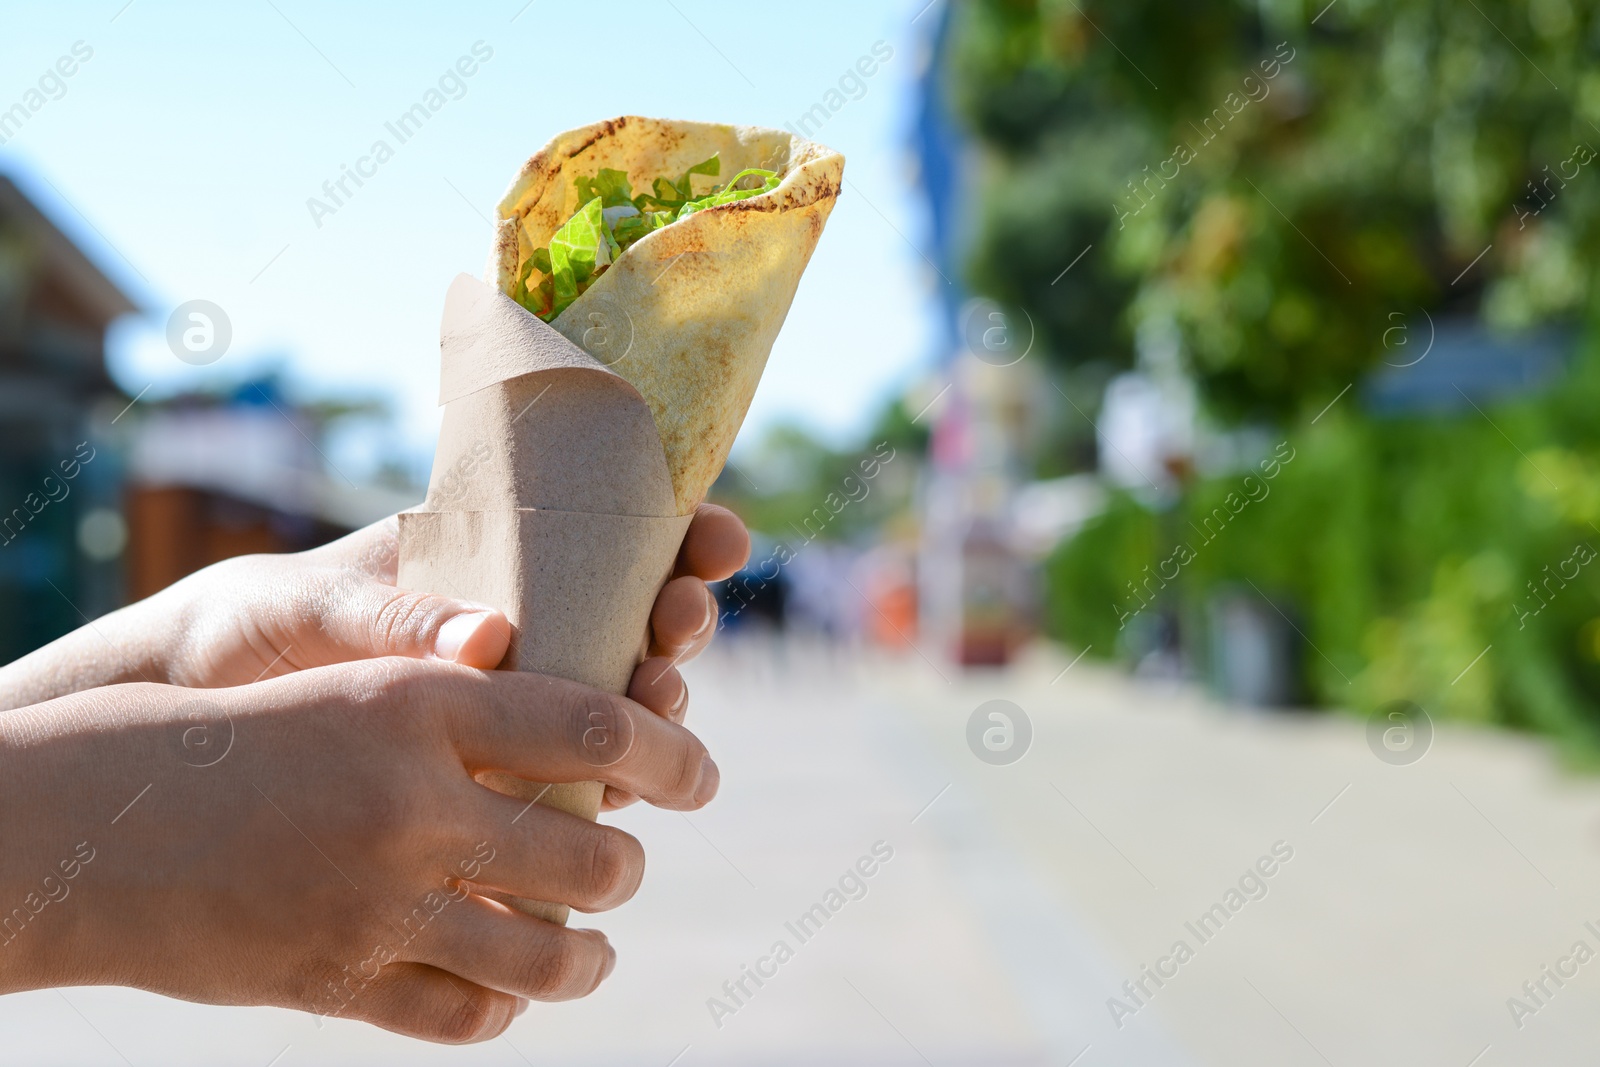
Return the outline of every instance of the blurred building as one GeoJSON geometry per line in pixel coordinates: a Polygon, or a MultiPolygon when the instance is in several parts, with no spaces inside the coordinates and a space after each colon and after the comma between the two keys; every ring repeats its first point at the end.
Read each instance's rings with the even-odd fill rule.
{"type": "Polygon", "coordinates": [[[922,420],[933,428],[928,467],[922,495],[922,536],[917,562],[917,613],[923,638],[952,659],[966,665],[1003,665],[1031,633],[1032,595],[1030,568],[1018,549],[1014,506],[1025,476],[1022,466],[1023,448],[1040,383],[1036,363],[1028,360],[1033,341],[1031,324],[990,303],[970,300],[961,282],[967,222],[972,219],[974,149],[959,130],[946,97],[942,71],[951,8],[946,7],[922,56],[913,150],[930,214],[933,260],[938,264],[939,354],[922,420]]]}
{"type": "Polygon", "coordinates": [[[105,551],[116,543],[122,474],[114,450],[107,447],[102,433],[127,402],[106,373],[104,347],[107,325],[136,306],[10,179],[0,175],[0,662],[5,662],[76,627],[116,605],[121,598],[121,573],[116,553],[105,551]]]}
{"type": "Polygon", "coordinates": [[[0,663],[7,662],[125,603],[142,598],[213,562],[245,553],[294,551],[314,547],[415,503],[422,491],[353,483],[329,464],[321,444],[330,413],[361,409],[361,405],[298,406],[271,380],[250,382],[221,391],[138,401],[119,390],[106,371],[105,335],[110,322],[138,308],[12,181],[0,175],[0,663]]]}
{"type": "Polygon", "coordinates": [[[323,437],[323,420],[285,396],[275,379],[248,382],[223,392],[186,394],[156,403],[141,404],[132,421],[127,450],[127,598],[138,600],[205,566],[240,554],[301,551],[324,543],[417,503],[422,491],[355,483],[332,467],[317,441],[323,437]]]}

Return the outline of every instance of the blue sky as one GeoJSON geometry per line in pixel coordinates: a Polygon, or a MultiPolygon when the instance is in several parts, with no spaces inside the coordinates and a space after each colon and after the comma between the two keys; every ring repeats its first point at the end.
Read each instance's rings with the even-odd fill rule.
{"type": "Polygon", "coordinates": [[[78,41],[93,54],[68,78],[46,82],[46,103],[0,147],[0,164],[148,310],[113,332],[112,371],[131,394],[155,383],[150,396],[279,364],[306,393],[388,396],[399,415],[398,432],[381,446],[426,464],[436,428],[436,329],[443,292],[457,272],[482,273],[490,210],[523,160],[558,131],[624,112],[781,127],[818,102],[881,39],[895,54],[816,136],[847,155],[847,186],[800,290],[746,424],[743,442],[779,420],[794,420],[844,441],[930,357],[929,271],[913,247],[926,233],[903,135],[924,38],[939,10],[924,3],[812,3],[788,15],[778,6],[659,0],[596,5],[518,0],[449,4],[329,4],[298,0],[252,0],[223,4],[109,0],[103,3],[13,7],[0,37],[0,111],[22,100],[78,41]],[[222,361],[199,369],[178,361],[164,343],[165,320],[176,305],[191,299],[210,299],[230,315],[234,340],[222,361]],[[411,140],[399,145],[383,127],[417,101],[478,42],[493,53],[411,140]],[[395,154],[319,227],[306,203],[382,136],[395,154]]]}

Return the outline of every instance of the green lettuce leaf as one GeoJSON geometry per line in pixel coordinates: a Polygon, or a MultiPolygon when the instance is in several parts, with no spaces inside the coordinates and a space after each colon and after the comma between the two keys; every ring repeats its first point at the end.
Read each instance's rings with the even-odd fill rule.
{"type": "Polygon", "coordinates": [[[658,176],[652,183],[653,192],[634,195],[626,172],[602,168],[595,177],[578,177],[573,181],[581,207],[553,236],[548,247],[535,249],[522,267],[512,295],[519,304],[548,323],[574,302],[626,249],[650,233],[696,212],[757,196],[777,188],[781,181],[774,171],[752,168],[741,171],[726,183],[695,199],[691,186],[694,175],[720,176],[719,154],[690,167],[676,180],[658,176]],[[531,291],[526,284],[537,269],[541,281],[531,291]],[[741,180],[758,179],[754,187],[737,189],[741,180]]]}
{"type": "Polygon", "coordinates": [[[610,243],[603,226],[601,198],[590,199],[552,238],[549,249],[554,298],[550,318],[556,317],[579,296],[599,267],[611,263],[610,243]]]}
{"type": "Polygon", "coordinates": [[[595,178],[577,177],[574,182],[580,203],[585,203],[598,196],[602,201],[602,207],[609,208],[633,204],[633,194],[626,172],[612,169],[601,169],[595,178]]]}
{"type": "Polygon", "coordinates": [[[649,206],[674,211],[692,199],[692,177],[697,174],[714,177],[720,175],[720,152],[706,160],[692,166],[675,182],[663,177],[656,178],[652,184],[653,193],[643,193],[633,199],[634,206],[643,211],[649,206]]]}
{"type": "Polygon", "coordinates": [[[675,220],[670,212],[651,211],[619,219],[614,225],[612,233],[620,249],[624,251],[637,241],[649,233],[668,225],[675,220]]]}
{"type": "Polygon", "coordinates": [[[675,220],[705,209],[750,198],[775,189],[781,182],[774,171],[751,168],[741,172],[732,179],[722,189],[700,199],[685,204],[679,208],[675,220]],[[758,187],[746,189],[737,189],[733,187],[741,180],[752,175],[763,179],[758,187]]]}

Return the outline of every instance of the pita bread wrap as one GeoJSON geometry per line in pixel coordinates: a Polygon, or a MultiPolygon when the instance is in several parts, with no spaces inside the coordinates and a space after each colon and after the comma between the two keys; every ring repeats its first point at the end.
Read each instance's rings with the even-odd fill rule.
{"type": "Polygon", "coordinates": [[[720,156],[723,176],[755,167],[778,172],[782,183],[771,193],[694,214],[639,240],[551,325],[581,347],[594,330],[631,331],[631,349],[617,356],[618,339],[610,338],[612,368],[637,388],[651,408],[666,452],[680,513],[690,513],[721,471],[804,270],[839,192],[844,160],[838,152],[774,129],[623,117],[559,135],[526,163],[498,207],[499,222],[487,280],[509,296],[532,250],[545,244],[578,207],[573,178],[609,168],[625,171],[641,186],[656,175],[677,174],[714,154],[720,156]]]}
{"type": "MultiPolygon", "coordinates": [[[[673,567],[692,514],[722,469],[807,263],[838,195],[844,160],[838,153],[782,131],[628,116],[560,134],[528,160],[500,203],[486,285],[461,275],[449,290],[441,330],[441,396],[444,418],[426,503],[401,517],[399,585],[491,605],[505,611],[515,630],[503,668],[552,674],[621,695],[647,649],[650,608],[673,567]],[[715,154],[725,176],[756,168],[775,172],[771,190],[695,212],[639,237],[547,325],[512,298],[541,277],[529,261],[582,206],[575,181],[607,169],[623,171],[640,187],[659,176],[681,174],[715,154]]],[[[538,784],[487,768],[478,779],[511,796],[594,820],[604,792],[597,782],[538,784]]],[[[597,768],[618,757],[606,732],[574,721],[574,737],[597,768]]],[[[533,915],[564,923],[565,905],[500,898],[533,915]]],[[[696,177],[695,196],[716,185],[710,177],[696,177]]]]}

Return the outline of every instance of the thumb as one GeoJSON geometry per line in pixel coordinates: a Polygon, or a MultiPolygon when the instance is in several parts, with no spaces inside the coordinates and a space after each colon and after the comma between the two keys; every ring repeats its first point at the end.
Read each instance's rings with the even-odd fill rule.
{"type": "Polygon", "coordinates": [[[337,622],[328,624],[329,635],[351,659],[391,656],[443,660],[485,670],[496,668],[507,654],[512,631],[506,615],[490,607],[437,595],[396,589],[391,586],[372,585],[360,596],[350,598],[344,610],[336,613],[337,622]]]}
{"type": "Polygon", "coordinates": [[[446,601],[456,613],[443,620],[435,634],[430,651],[435,658],[485,670],[495,669],[507,655],[511,636],[509,621],[501,612],[475,605],[446,601]]]}

